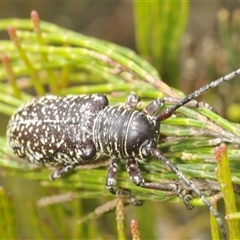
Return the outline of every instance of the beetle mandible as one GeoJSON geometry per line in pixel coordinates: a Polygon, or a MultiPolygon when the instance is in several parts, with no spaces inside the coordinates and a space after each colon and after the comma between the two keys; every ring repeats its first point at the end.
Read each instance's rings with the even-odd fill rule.
{"type": "Polygon", "coordinates": [[[160,121],[168,118],[179,108],[205,92],[240,74],[240,69],[235,71],[204,86],[180,100],[174,105],[164,110],[159,114],[156,112],[164,105],[165,99],[158,98],[152,101],[140,112],[135,109],[139,100],[136,94],[132,93],[128,96],[124,106],[109,106],[107,97],[102,94],[97,94],[82,96],[75,96],[71,95],[64,97],[52,96],[50,95],[34,99],[21,107],[17,111],[10,119],[7,129],[7,135],[9,143],[15,154],[19,157],[28,160],[29,162],[49,165],[62,166],[52,173],[50,177],[53,181],[59,178],[77,165],[93,161],[103,154],[114,157],[109,167],[106,181],[106,185],[110,192],[114,194],[128,194],[133,204],[140,204],[127,189],[116,188],[116,176],[119,159],[126,159],[127,170],[132,181],[137,185],[145,188],[169,191],[173,191],[183,198],[185,204],[190,210],[192,207],[189,203],[192,197],[188,194],[184,194],[184,189],[179,189],[178,184],[165,184],[149,182],[145,182],[140,172],[137,161],[146,161],[151,155],[162,161],[191,189],[200,197],[215,215],[222,230],[224,237],[226,236],[222,221],[218,213],[204,196],[195,186],[191,180],[188,180],[178,168],[167,159],[157,147],[159,136],[160,121]]]}

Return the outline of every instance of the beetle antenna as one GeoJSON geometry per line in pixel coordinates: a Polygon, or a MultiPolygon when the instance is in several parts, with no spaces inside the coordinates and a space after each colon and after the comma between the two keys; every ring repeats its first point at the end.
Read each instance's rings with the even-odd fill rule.
{"type": "Polygon", "coordinates": [[[184,98],[176,104],[171,107],[166,109],[163,111],[156,117],[157,121],[161,121],[168,118],[172,116],[172,115],[176,110],[192,100],[193,99],[201,95],[206,92],[212,88],[214,88],[235,77],[238,75],[240,75],[240,68],[228,74],[206,85],[191,93],[184,98]]]}
{"type": "Polygon", "coordinates": [[[157,158],[159,160],[165,163],[165,165],[169,167],[173,173],[174,173],[189,187],[190,187],[195,194],[207,205],[209,209],[216,219],[218,223],[220,229],[224,240],[227,240],[227,234],[223,224],[223,222],[217,211],[202,193],[198,189],[192,181],[187,179],[183,173],[173,164],[165,157],[159,149],[151,148],[151,154],[157,158]]]}

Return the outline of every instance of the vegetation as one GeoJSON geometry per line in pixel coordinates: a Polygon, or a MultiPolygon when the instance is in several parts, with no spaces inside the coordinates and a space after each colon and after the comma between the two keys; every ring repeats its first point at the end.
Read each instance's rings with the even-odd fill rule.
{"type": "MultiPolygon", "coordinates": [[[[181,91],[171,88],[162,81],[158,72],[151,64],[129,49],[104,41],[83,35],[40,20],[37,11],[32,11],[31,20],[15,19],[0,19],[0,30],[9,32],[10,40],[0,40],[0,53],[2,60],[0,67],[0,112],[10,117],[18,107],[36,95],[41,96],[49,93],[58,95],[77,94],[106,93],[112,105],[123,103],[130,91],[136,92],[142,100],[138,107],[140,111],[151,99],[164,96],[177,97],[185,96],[181,91]]],[[[0,169],[3,185],[12,190],[10,196],[3,186],[0,190],[0,207],[2,211],[0,222],[1,229],[0,238],[5,239],[25,238],[99,239],[129,238],[140,239],[138,228],[142,239],[153,239],[157,236],[154,226],[164,221],[161,202],[169,201],[182,204],[181,199],[168,193],[157,191],[151,191],[137,187],[130,181],[123,160],[118,178],[118,185],[130,189],[140,199],[146,201],[148,211],[128,206],[124,214],[123,204],[128,204],[122,199],[115,199],[105,188],[106,166],[110,159],[104,159],[102,166],[87,165],[58,181],[54,182],[48,181],[49,169],[18,161],[9,148],[5,135],[0,140],[0,169]],[[112,212],[102,218],[103,213],[116,208],[117,222],[111,220],[116,218],[112,212]],[[135,221],[131,221],[132,236],[130,232],[130,220],[134,214],[139,227],[135,221]],[[101,216],[102,222],[93,221],[101,216]],[[122,224],[125,216],[127,223],[122,224]],[[146,221],[146,215],[151,221],[146,221]]],[[[206,108],[195,108],[181,107],[175,115],[161,123],[161,140],[159,147],[169,159],[205,193],[210,196],[210,202],[223,197],[228,218],[227,223],[231,238],[240,238],[239,217],[235,203],[239,201],[240,174],[238,161],[240,157],[240,134],[239,125],[232,123],[206,108]],[[223,142],[227,145],[227,151],[223,144],[220,148],[214,148],[223,142]],[[218,172],[216,176],[216,158],[218,172]]],[[[136,38],[140,53],[151,58],[155,65],[167,55],[169,56],[167,63],[174,67],[163,75],[177,80],[178,72],[177,62],[179,51],[179,42],[173,41],[182,37],[188,14],[188,5],[185,1],[177,7],[166,3],[154,8],[149,17],[145,11],[146,6],[134,2],[136,29],[136,38]],[[158,38],[164,39],[167,33],[168,40],[158,44],[158,38]],[[165,24],[163,14],[167,14],[170,20],[165,24]],[[159,20],[163,29],[158,32],[159,20]],[[150,36],[149,22],[153,23],[150,36]],[[141,18],[148,19],[145,26],[141,18]],[[143,42],[147,35],[150,41],[143,42]]],[[[150,181],[173,182],[180,181],[161,163],[152,158],[151,162],[139,164],[144,178],[150,181]]],[[[212,218],[212,239],[219,239],[216,222],[212,218]]],[[[204,204],[196,198],[191,203],[197,206],[204,204]]],[[[186,230],[183,226],[181,238],[186,238],[186,230]]],[[[165,63],[158,70],[164,72],[165,63]]],[[[189,223],[194,225],[199,225],[196,220],[189,223]]],[[[227,18],[220,26],[226,25],[227,18]]],[[[231,51],[234,56],[236,51],[231,51]]],[[[222,26],[221,31],[225,31],[222,26]]]]}

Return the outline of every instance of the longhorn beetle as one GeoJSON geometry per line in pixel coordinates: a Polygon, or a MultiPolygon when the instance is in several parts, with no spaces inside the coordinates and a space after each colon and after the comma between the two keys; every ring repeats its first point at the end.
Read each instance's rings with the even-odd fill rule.
{"type": "Polygon", "coordinates": [[[11,147],[16,155],[33,163],[61,166],[58,170],[54,171],[50,176],[51,180],[56,180],[73,168],[78,165],[94,161],[102,154],[114,157],[109,167],[106,182],[106,186],[111,193],[119,195],[123,194],[129,196],[131,202],[136,205],[140,204],[127,189],[116,188],[116,176],[119,158],[126,159],[126,168],[133,183],[144,188],[169,191],[172,191],[181,196],[185,204],[189,208],[193,207],[188,203],[191,199],[191,195],[185,193],[184,189],[179,188],[178,184],[167,184],[147,182],[142,177],[136,161],[144,161],[152,156],[165,163],[209,208],[216,218],[221,229],[224,238],[226,239],[226,233],[221,219],[218,213],[200,191],[196,187],[191,180],[188,180],[178,168],[167,159],[157,147],[159,136],[159,131],[161,121],[170,117],[179,108],[205,92],[240,74],[240,69],[237,70],[231,73],[210,83],[195,91],[179,101],[174,105],[164,110],[159,114],[156,113],[163,105],[166,99],[162,99],[158,98],[152,101],[140,112],[135,109],[139,100],[136,94],[132,93],[128,96],[124,106],[109,106],[107,97],[102,94],[97,94],[81,96],[75,96],[71,95],[63,97],[53,96],[46,96],[34,99],[21,107],[17,111],[10,119],[7,130],[7,136],[11,147]]]}

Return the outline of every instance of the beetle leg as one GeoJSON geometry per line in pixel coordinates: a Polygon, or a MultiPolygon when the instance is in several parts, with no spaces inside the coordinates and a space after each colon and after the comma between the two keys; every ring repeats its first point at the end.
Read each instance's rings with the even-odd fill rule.
{"type": "Polygon", "coordinates": [[[124,188],[116,187],[116,185],[117,179],[116,181],[118,166],[118,159],[113,159],[110,165],[109,166],[108,172],[106,180],[106,188],[113,194],[120,197],[127,198],[130,200],[130,203],[136,206],[139,206],[143,204],[143,202],[139,200],[137,200],[130,190],[124,188]]]}
{"type": "Polygon", "coordinates": [[[117,159],[113,159],[109,166],[109,167],[106,180],[106,187],[112,194],[116,194],[116,190],[115,185],[116,187],[116,181],[118,166],[117,159]]]}
{"type": "Polygon", "coordinates": [[[127,170],[131,179],[133,183],[144,188],[160,190],[165,191],[172,192],[178,195],[183,198],[184,203],[189,210],[193,209],[193,206],[189,203],[191,199],[191,195],[187,193],[187,192],[183,187],[178,184],[172,183],[161,183],[149,182],[145,182],[144,178],[142,176],[137,162],[135,158],[128,158],[126,165],[127,165],[127,170]]]}
{"type": "Polygon", "coordinates": [[[60,178],[64,175],[72,170],[75,166],[74,164],[68,164],[70,165],[66,165],[52,172],[50,176],[49,177],[51,181],[54,181],[60,178]]]}
{"type": "Polygon", "coordinates": [[[125,103],[125,107],[127,107],[134,110],[134,108],[135,110],[138,103],[140,100],[138,96],[133,92],[131,92],[128,96],[126,101],[125,103]]]}
{"type": "Polygon", "coordinates": [[[165,101],[165,99],[163,98],[158,98],[156,99],[155,99],[148,104],[143,110],[142,113],[146,115],[153,116],[158,110],[160,108],[164,105],[165,101]]]}

